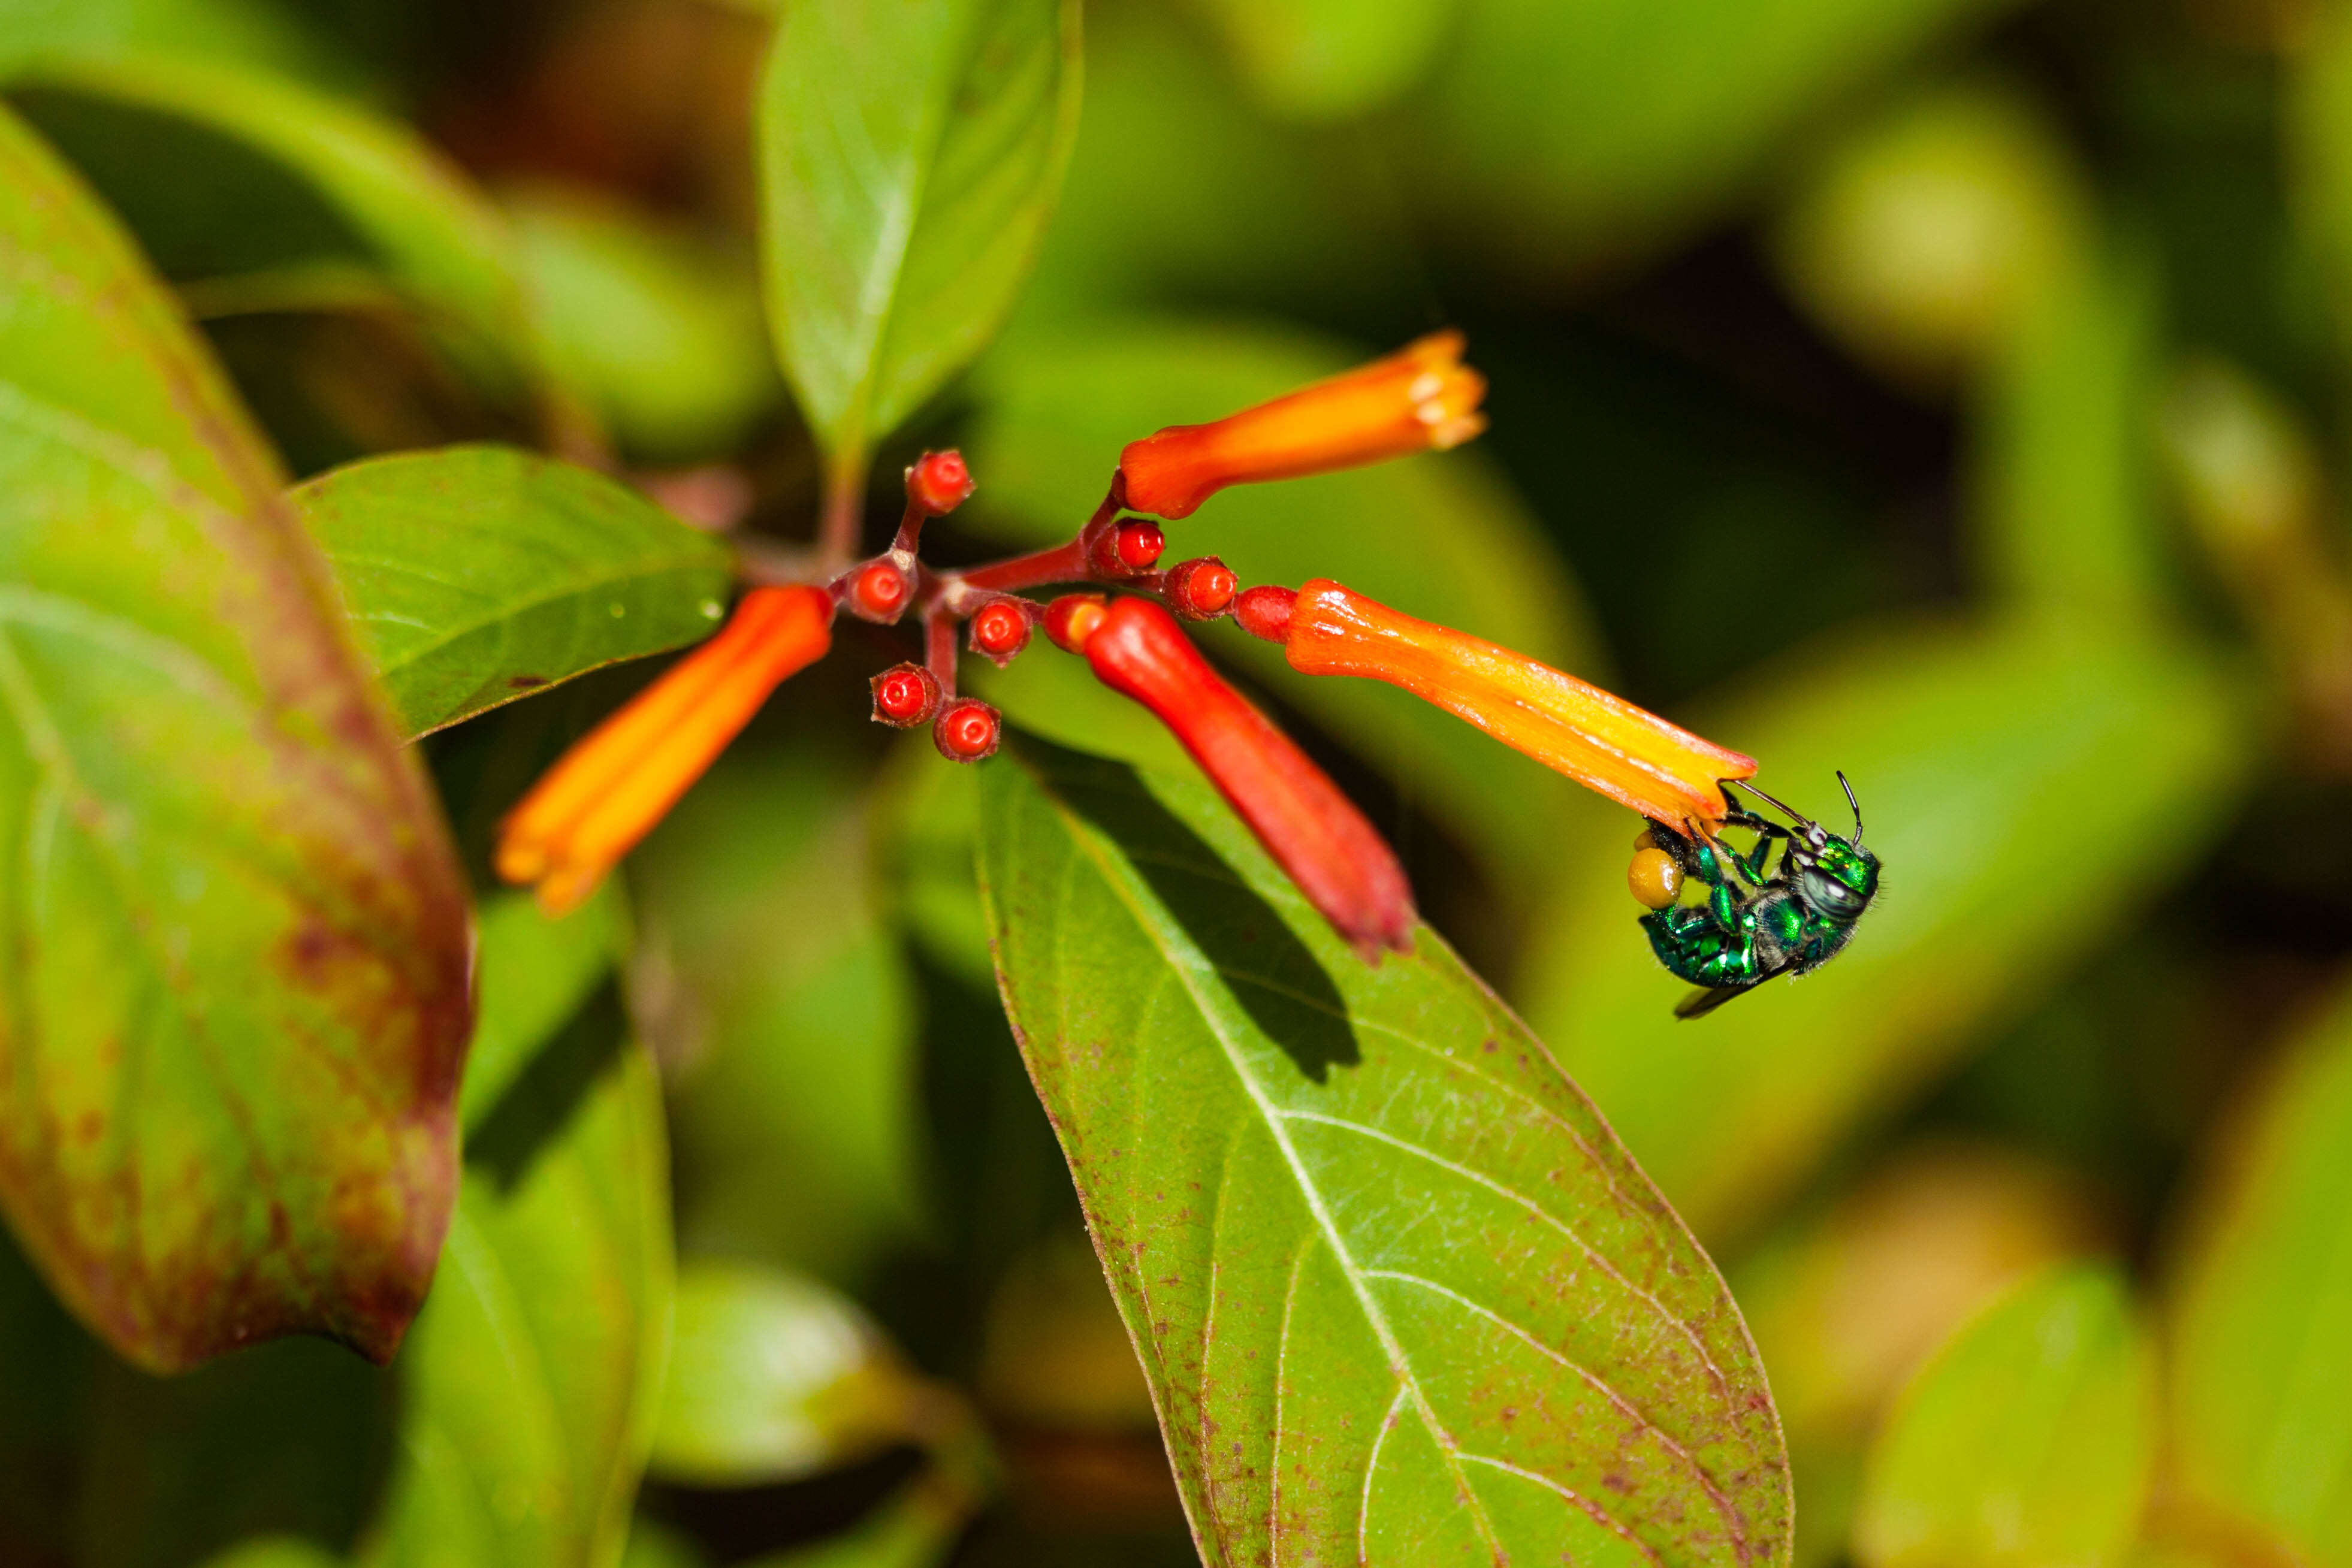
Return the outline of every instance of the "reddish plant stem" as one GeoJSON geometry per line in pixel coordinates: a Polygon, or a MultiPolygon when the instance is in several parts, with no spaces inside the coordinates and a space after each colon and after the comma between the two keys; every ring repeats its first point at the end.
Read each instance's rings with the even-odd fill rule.
{"type": "Polygon", "coordinates": [[[862,463],[840,465],[829,471],[819,532],[817,557],[820,571],[827,578],[836,576],[848,566],[856,551],[861,517],[866,465],[862,463]]]}
{"type": "Polygon", "coordinates": [[[934,609],[925,612],[926,665],[940,684],[943,700],[957,695],[958,629],[960,618],[952,612],[942,609],[934,609]]]}
{"type": "Polygon", "coordinates": [[[921,529],[929,514],[918,500],[910,497],[891,548],[893,555],[914,556],[919,549],[921,529]]]}

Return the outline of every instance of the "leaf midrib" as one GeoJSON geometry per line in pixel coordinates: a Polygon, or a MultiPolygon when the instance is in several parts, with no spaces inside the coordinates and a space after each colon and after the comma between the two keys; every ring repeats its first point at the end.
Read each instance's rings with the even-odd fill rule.
{"type": "Polygon", "coordinates": [[[1173,947],[1103,849],[1090,836],[1076,816],[1048,791],[1041,791],[1065,823],[1066,832],[1167,962],[1224,1057],[1291,1174],[1326,1245],[1329,1247],[1368,1323],[1387,1355],[1401,1391],[1410,1396],[1425,1428],[1449,1463],[1457,1489],[1470,1506],[1481,1535],[1497,1564],[1507,1562],[1484,1503],[1462,1472],[1460,1453],[1453,1437],[1437,1417],[1412,1369],[1412,1362],[1367,1290],[1360,1268],[1344,1241],[1320,1192],[1283,1128],[1281,1115],[1267,1099],[1197,981],[1195,954],[1182,954],[1173,947]]]}
{"type": "MultiPolygon", "coordinates": [[[[1412,1370],[1412,1362],[1363,1282],[1393,1271],[1365,1270],[1354,1260],[1297,1152],[1281,1128],[1288,1119],[1340,1122],[1340,1118],[1280,1109],[1268,1101],[1199,982],[1203,972],[1232,979],[1203,955],[1174,946],[1112,857],[1051,789],[1040,789],[1072,840],[1156,947],[1219,1046],[1273,1140],[1399,1378],[1400,1394],[1409,1396],[1480,1520],[1481,1534],[1503,1560],[1482,1504],[1461,1468],[1474,1462],[1516,1474],[1556,1492],[1654,1561],[1656,1551],[1624,1521],[1562,1483],[1497,1458],[1465,1452],[1437,1416],[1412,1370]]],[[[1468,1311],[1498,1322],[1549,1358],[1571,1369],[1687,1469],[1728,1527],[1740,1561],[1751,1559],[1745,1516],[1699,1459],[1597,1372],[1555,1350],[1487,1308],[1449,1291],[1468,1311]]],[[[1602,1267],[1619,1286],[1656,1311],[1662,1320],[1690,1340],[1718,1385],[1724,1375],[1693,1325],[1625,1278],[1571,1227],[1522,1195],[1430,1150],[1354,1122],[1343,1125],[1396,1145],[1485,1189],[1503,1193],[1538,1215],[1602,1267]]],[[[1612,1173],[1595,1157],[1610,1189],[1622,1197],[1612,1173]]],[[[1546,1117],[1574,1134],[1574,1128],[1538,1103],[1546,1117]]],[[[1397,1030],[1375,1025],[1402,1041],[1422,1045],[1397,1030]]],[[[1573,1140],[1590,1157],[1593,1153],[1578,1134],[1573,1140]]],[[[1241,979],[1285,989],[1244,974],[1241,979]]]]}

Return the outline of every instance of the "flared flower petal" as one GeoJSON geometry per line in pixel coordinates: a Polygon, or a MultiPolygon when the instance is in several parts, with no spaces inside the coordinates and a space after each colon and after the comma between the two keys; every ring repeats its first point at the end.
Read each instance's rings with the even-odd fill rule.
{"type": "Polygon", "coordinates": [[[824,655],[831,643],[832,601],[821,588],[760,588],[744,596],[728,624],[572,747],[536,785],[502,823],[494,862],[499,876],[511,883],[536,885],[541,905],[559,915],[583,901],[613,866],[653,828],[750,720],[779,683],[824,655]]]}
{"type": "Polygon", "coordinates": [[[1111,604],[1085,642],[1085,653],[1100,681],[1142,704],[1165,723],[1308,900],[1369,962],[1376,962],[1381,948],[1410,952],[1416,918],[1407,878],[1391,849],[1346,796],[1293,742],[1215,673],[1164,607],[1131,597],[1111,604]]]}
{"type": "Polygon", "coordinates": [[[1129,444],[1122,452],[1119,469],[1125,504],[1135,510],[1170,518],[1185,517],[1213,493],[1229,485],[1298,477],[1460,444],[1486,427],[1478,408],[1486,386],[1482,376],[1459,362],[1464,342],[1459,332],[1444,331],[1421,339],[1394,355],[1208,424],[1170,427],[1129,444]]]}
{"type": "Polygon", "coordinates": [[[1496,738],[1653,820],[1677,825],[1719,821],[1730,809],[1720,782],[1752,778],[1758,766],[1754,759],[1713,744],[1607,692],[1498,644],[1408,616],[1332,581],[1318,580],[1302,586],[1280,631],[1289,664],[1307,674],[1362,676],[1395,685],[1461,717],[1496,738]]]}

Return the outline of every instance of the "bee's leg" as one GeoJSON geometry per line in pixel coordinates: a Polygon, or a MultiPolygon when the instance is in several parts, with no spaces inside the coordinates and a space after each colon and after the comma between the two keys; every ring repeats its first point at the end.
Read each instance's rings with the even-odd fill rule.
{"type": "Polygon", "coordinates": [[[1649,819],[1649,837],[1654,844],[1669,854],[1680,867],[1685,875],[1706,881],[1712,881],[1702,857],[1706,848],[1703,841],[1675,827],[1654,819],[1649,819]]]}

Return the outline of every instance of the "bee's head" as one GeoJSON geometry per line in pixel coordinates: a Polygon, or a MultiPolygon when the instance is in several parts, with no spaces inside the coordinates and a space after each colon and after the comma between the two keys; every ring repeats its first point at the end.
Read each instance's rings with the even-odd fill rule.
{"type": "Polygon", "coordinates": [[[1874,853],[1849,841],[1824,833],[1818,844],[1795,853],[1796,890],[1807,904],[1829,918],[1846,920],[1858,918],[1877,892],[1880,863],[1874,853]]]}
{"type": "Polygon", "coordinates": [[[1791,873],[1795,891],[1808,906],[1828,919],[1848,923],[1857,919],[1876,894],[1880,866],[1878,856],[1862,846],[1862,817],[1851,785],[1841,771],[1837,776],[1853,810],[1855,833],[1849,839],[1830,833],[1820,823],[1803,817],[1747,782],[1740,786],[1782,810],[1794,824],[1785,865],[1791,873]]]}

